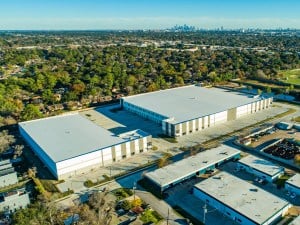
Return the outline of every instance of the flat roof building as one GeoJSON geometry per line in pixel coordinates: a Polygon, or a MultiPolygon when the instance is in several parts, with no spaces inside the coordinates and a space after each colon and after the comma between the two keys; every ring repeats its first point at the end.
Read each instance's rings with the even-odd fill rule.
{"type": "Polygon", "coordinates": [[[4,161],[0,161],[0,188],[4,187],[18,183],[18,179],[17,174],[14,169],[14,168],[11,163],[10,160],[2,160],[4,161]]]}
{"type": "Polygon", "coordinates": [[[121,98],[121,105],[124,109],[132,112],[158,123],[162,125],[162,129],[164,133],[170,136],[180,136],[195,132],[227,121],[233,120],[242,116],[267,108],[272,103],[272,98],[264,98],[242,93],[216,88],[205,88],[193,85],[189,86],[157,91],[133,96],[125,97],[121,98]]]}
{"type": "Polygon", "coordinates": [[[295,194],[300,196],[300,175],[298,172],[297,174],[288,179],[285,183],[285,189],[291,192],[295,193],[295,194]]]}
{"type": "Polygon", "coordinates": [[[7,192],[3,193],[0,193],[0,212],[2,212],[10,214],[14,212],[19,209],[23,209],[27,207],[30,203],[29,194],[24,190],[15,190],[7,192]]]}
{"type": "Polygon", "coordinates": [[[269,182],[271,182],[275,180],[280,176],[284,174],[284,168],[274,164],[273,163],[269,161],[252,155],[248,155],[238,161],[238,167],[239,169],[243,169],[250,173],[251,173],[269,182]]]}
{"type": "Polygon", "coordinates": [[[234,148],[224,145],[219,146],[219,147],[201,152],[195,155],[179,161],[145,174],[145,178],[152,184],[157,187],[158,190],[162,191],[196,175],[204,174],[207,171],[212,170],[216,167],[225,162],[233,159],[234,160],[239,159],[240,155],[240,151],[239,151],[234,148]]]}
{"type": "Polygon", "coordinates": [[[99,126],[77,113],[75,114],[69,114],[19,123],[19,127],[20,133],[33,150],[48,168],[56,178],[60,179],[64,177],[70,176],[84,172],[96,167],[104,166],[147,150],[151,145],[151,136],[141,130],[137,130],[125,133],[118,136],[99,126]]]}
{"type": "Polygon", "coordinates": [[[286,201],[246,181],[240,179],[226,172],[222,172],[195,185],[192,193],[198,198],[215,208],[223,214],[240,224],[253,225],[261,224],[262,225],[272,224],[279,220],[287,211],[291,205],[286,201]]]}

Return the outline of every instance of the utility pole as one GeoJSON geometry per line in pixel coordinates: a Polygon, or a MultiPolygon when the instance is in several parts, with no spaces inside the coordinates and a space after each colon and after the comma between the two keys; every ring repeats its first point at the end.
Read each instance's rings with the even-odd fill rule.
{"type": "Polygon", "coordinates": [[[206,216],[207,210],[207,206],[206,201],[203,207],[203,221],[204,225],[206,224],[206,216]]]}
{"type": "Polygon", "coordinates": [[[135,192],[136,186],[136,182],[134,182],[133,187],[133,191],[134,203],[135,201],[135,192]]]}
{"type": "Polygon", "coordinates": [[[167,225],[169,225],[169,209],[168,207],[167,216],[167,225]]]}

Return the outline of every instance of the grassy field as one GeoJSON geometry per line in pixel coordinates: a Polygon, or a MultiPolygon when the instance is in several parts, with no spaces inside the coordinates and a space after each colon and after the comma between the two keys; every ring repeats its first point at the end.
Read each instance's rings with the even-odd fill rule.
{"type": "Polygon", "coordinates": [[[293,118],[294,123],[295,122],[300,123],[300,116],[299,116],[295,118],[293,118]]]}
{"type": "MultiPolygon", "coordinates": [[[[265,91],[266,88],[269,87],[273,90],[271,91],[275,91],[275,92],[279,90],[285,91],[285,90],[288,86],[281,85],[269,83],[255,80],[245,79],[246,80],[238,81],[242,84],[248,86],[250,85],[253,89],[255,88],[262,89],[260,90],[265,91]]],[[[294,87],[295,92],[296,91],[300,91],[300,88],[294,87]]],[[[285,80],[280,80],[283,82],[281,83],[286,82],[287,84],[287,81],[285,80]]],[[[300,78],[298,82],[299,86],[300,84],[300,78]]]]}
{"type": "Polygon", "coordinates": [[[291,70],[281,71],[281,72],[284,76],[283,82],[291,84],[295,84],[300,85],[300,69],[295,69],[291,70]]]}

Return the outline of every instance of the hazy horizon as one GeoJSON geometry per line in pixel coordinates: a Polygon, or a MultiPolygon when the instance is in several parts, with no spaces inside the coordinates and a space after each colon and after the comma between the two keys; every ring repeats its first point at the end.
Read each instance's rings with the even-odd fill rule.
{"type": "Polygon", "coordinates": [[[54,0],[47,2],[35,0],[11,0],[0,3],[0,30],[130,30],[153,29],[163,29],[172,27],[177,24],[179,25],[186,24],[199,28],[208,29],[214,29],[222,27],[225,29],[253,28],[264,29],[274,29],[283,28],[300,29],[300,2],[295,0],[266,0],[262,1],[258,0],[247,1],[227,0],[229,1],[213,0],[208,1],[196,0],[176,0],[170,1],[154,0],[150,1],[144,0],[131,0],[123,1],[119,0],[105,1],[88,0],[84,1],[76,0],[54,0]]]}

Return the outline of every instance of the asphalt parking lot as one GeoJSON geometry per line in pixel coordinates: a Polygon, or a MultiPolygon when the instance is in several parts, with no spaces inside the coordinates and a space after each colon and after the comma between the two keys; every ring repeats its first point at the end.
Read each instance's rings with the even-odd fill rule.
{"type": "Polygon", "coordinates": [[[244,116],[241,118],[221,124],[218,125],[213,127],[208,128],[202,131],[197,133],[193,133],[189,135],[180,137],[178,138],[178,142],[183,146],[190,146],[204,142],[214,138],[216,138],[225,134],[230,133],[234,131],[239,130],[243,128],[267,119],[274,117],[279,114],[286,112],[288,109],[284,107],[271,107],[267,109],[262,111],[257,112],[257,113],[244,116]]]}
{"type": "Polygon", "coordinates": [[[74,190],[74,192],[78,192],[82,191],[87,188],[83,185],[85,181],[90,180],[94,182],[100,180],[104,180],[103,175],[108,176],[114,176],[118,174],[126,172],[149,162],[154,161],[161,157],[163,153],[158,151],[149,151],[149,152],[132,157],[113,164],[109,166],[98,168],[100,169],[95,169],[86,173],[65,179],[65,182],[57,184],[57,186],[61,192],[65,192],[69,189],[74,190]]]}
{"type": "Polygon", "coordinates": [[[286,138],[289,139],[294,139],[299,140],[300,138],[300,131],[299,133],[296,129],[288,130],[280,130],[275,128],[276,130],[268,134],[256,135],[257,136],[253,137],[253,141],[250,146],[254,148],[255,148],[269,141],[276,139],[286,138]]]}
{"type": "MultiPolygon", "coordinates": [[[[203,208],[205,203],[197,198],[190,192],[194,184],[201,182],[202,178],[194,178],[183,183],[175,186],[172,188],[167,190],[168,198],[164,200],[172,206],[178,206],[188,212],[199,221],[204,221],[204,210],[203,208]]],[[[205,217],[206,225],[236,225],[236,223],[213,208],[207,205],[208,212],[205,217]]]]}
{"type": "Polygon", "coordinates": [[[120,134],[132,130],[141,129],[151,134],[153,138],[153,145],[158,147],[158,149],[167,149],[190,146],[193,146],[223,135],[243,128],[280,114],[287,111],[289,107],[271,107],[253,114],[248,115],[233,121],[231,121],[208,128],[202,131],[177,138],[177,143],[171,143],[157,136],[162,133],[160,125],[125,110],[113,110],[119,107],[117,103],[116,105],[112,105],[84,111],[80,113],[92,121],[101,126],[116,134],[120,134]]]}
{"type": "MultiPolygon", "coordinates": [[[[271,146],[264,150],[264,152],[272,155],[286,160],[290,160],[290,161],[292,165],[295,156],[299,154],[300,154],[300,150],[299,146],[291,141],[287,140],[284,140],[280,142],[272,146],[271,146]]],[[[295,139],[298,140],[300,139],[295,139]]]]}

